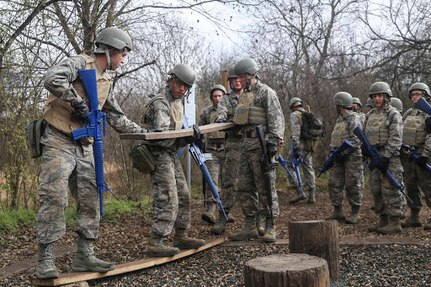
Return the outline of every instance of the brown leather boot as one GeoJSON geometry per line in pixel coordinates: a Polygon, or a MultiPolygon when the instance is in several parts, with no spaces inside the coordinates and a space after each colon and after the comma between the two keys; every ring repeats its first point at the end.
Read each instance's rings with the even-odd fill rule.
{"type": "Polygon", "coordinates": [[[262,240],[266,243],[272,243],[276,241],[276,231],[275,218],[270,218],[270,217],[265,219],[265,233],[262,238],[262,240]]]}

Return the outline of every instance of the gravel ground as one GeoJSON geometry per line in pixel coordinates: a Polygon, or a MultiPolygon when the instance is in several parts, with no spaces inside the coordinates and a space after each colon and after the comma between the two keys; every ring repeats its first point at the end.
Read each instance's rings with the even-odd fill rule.
{"type": "MultiPolygon", "coordinates": [[[[403,234],[386,236],[368,232],[367,227],[378,220],[371,210],[371,197],[366,193],[361,211],[362,222],[357,225],[339,224],[339,239],[350,244],[340,247],[341,278],[336,282],[331,282],[331,286],[431,286],[431,267],[429,255],[431,251],[430,233],[419,228],[403,230],[403,234]],[[359,245],[354,242],[374,242],[382,241],[412,241],[409,245],[392,244],[388,245],[359,245]]],[[[264,255],[288,253],[288,245],[264,244],[254,244],[241,246],[219,246],[175,262],[120,276],[89,282],[91,286],[243,286],[243,265],[247,260],[264,255]]],[[[101,258],[113,261],[118,264],[145,258],[145,246],[150,226],[149,213],[124,214],[111,220],[104,220],[101,227],[100,239],[97,243],[97,253],[101,258]]],[[[27,228],[13,234],[0,234],[0,287],[31,286],[30,281],[33,277],[36,248],[34,240],[34,228],[27,228]]],[[[331,214],[331,209],[327,193],[319,192],[317,197],[318,201],[315,205],[300,203],[293,206],[287,203],[292,191],[280,191],[281,216],[277,224],[278,238],[288,239],[287,223],[291,220],[310,220],[323,219],[331,214]]],[[[55,247],[64,251],[56,259],[56,265],[62,273],[69,271],[73,261],[74,235],[73,230],[69,230],[66,236],[59,241],[55,247]]],[[[203,210],[202,204],[196,200],[193,207],[193,218],[191,235],[207,239],[216,238],[209,234],[209,226],[201,222],[200,215],[203,210]]],[[[234,213],[238,220],[228,227],[228,234],[237,230],[242,226],[242,217],[239,208],[235,208],[234,213]]],[[[423,222],[431,217],[430,208],[424,208],[421,214],[423,222]]]]}

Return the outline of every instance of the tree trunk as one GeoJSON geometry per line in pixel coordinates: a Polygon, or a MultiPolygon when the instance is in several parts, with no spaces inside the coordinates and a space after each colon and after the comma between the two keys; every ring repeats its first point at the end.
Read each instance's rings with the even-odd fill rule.
{"type": "Polygon", "coordinates": [[[330,287],[329,271],[327,263],[324,259],[306,254],[292,253],[290,254],[284,254],[272,255],[264,257],[258,257],[247,262],[244,267],[245,287],[287,287],[291,286],[298,287],[330,287]]]}
{"type": "Polygon", "coordinates": [[[289,248],[291,253],[304,253],[322,258],[326,260],[328,264],[331,280],[338,280],[340,275],[339,254],[339,247],[337,222],[332,220],[331,221],[317,220],[315,221],[293,221],[288,223],[289,241],[289,248]]]}

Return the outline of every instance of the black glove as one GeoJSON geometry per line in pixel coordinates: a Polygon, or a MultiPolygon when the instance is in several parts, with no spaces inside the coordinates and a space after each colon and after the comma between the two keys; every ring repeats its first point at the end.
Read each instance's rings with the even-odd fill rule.
{"type": "Polygon", "coordinates": [[[427,157],[421,156],[417,159],[416,164],[419,165],[421,167],[425,167],[427,163],[428,159],[427,157]]]}
{"type": "Polygon", "coordinates": [[[382,157],[380,161],[376,166],[382,173],[386,173],[387,169],[388,170],[390,158],[388,157],[382,157]]]}
{"type": "Polygon", "coordinates": [[[271,158],[275,156],[277,152],[277,145],[273,143],[267,142],[266,145],[266,149],[268,157],[271,158]]]}
{"type": "Polygon", "coordinates": [[[88,119],[89,109],[84,100],[78,101],[79,100],[72,102],[72,106],[74,109],[73,114],[72,112],[72,117],[76,120],[82,121],[86,121],[88,119]]]}
{"type": "Polygon", "coordinates": [[[424,128],[427,133],[431,133],[431,117],[427,117],[429,118],[426,118],[425,123],[425,128],[424,128]]]}
{"type": "Polygon", "coordinates": [[[302,156],[302,154],[299,147],[297,146],[293,148],[293,155],[295,158],[296,159],[301,158],[302,156]]]}
{"type": "Polygon", "coordinates": [[[370,154],[368,150],[365,145],[361,145],[361,152],[363,156],[368,158],[369,156],[370,158],[370,154]]]}
{"type": "Polygon", "coordinates": [[[192,127],[193,131],[193,138],[196,143],[198,143],[202,138],[202,134],[200,129],[198,125],[194,124],[192,127]]]}

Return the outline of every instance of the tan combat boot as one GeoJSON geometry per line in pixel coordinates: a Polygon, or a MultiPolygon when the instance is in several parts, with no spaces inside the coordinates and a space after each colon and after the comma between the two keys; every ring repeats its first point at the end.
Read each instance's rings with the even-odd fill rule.
{"type": "Polygon", "coordinates": [[[331,220],[344,221],[345,219],[345,217],[343,211],[343,207],[341,206],[334,206],[333,212],[330,217],[326,218],[327,220],[331,220]]]}
{"type": "Polygon", "coordinates": [[[202,220],[210,224],[213,224],[217,222],[217,214],[216,216],[217,211],[216,204],[215,202],[212,202],[208,204],[208,208],[206,212],[204,212],[201,216],[202,220]]]}
{"type": "Polygon", "coordinates": [[[265,233],[262,238],[262,240],[266,243],[272,243],[276,241],[276,231],[275,218],[266,218],[265,227],[265,233]]]}
{"type": "MultiPolygon", "coordinates": [[[[210,232],[215,235],[221,235],[225,233],[227,221],[222,211],[220,211],[219,214],[219,221],[211,227],[210,232]]],[[[227,214],[227,215],[229,219],[229,215],[228,210],[224,209],[227,214]]]]}
{"type": "Polygon", "coordinates": [[[175,233],[173,240],[173,246],[174,246],[180,249],[195,249],[200,247],[204,245],[206,241],[192,237],[188,237],[186,230],[187,229],[181,228],[176,228],[175,233]]]}
{"type": "Polygon", "coordinates": [[[377,228],[376,232],[383,234],[394,234],[401,233],[402,231],[402,229],[400,217],[390,217],[389,222],[386,226],[381,227],[377,228]]]}
{"type": "Polygon", "coordinates": [[[112,262],[108,262],[97,258],[94,251],[94,240],[90,239],[85,239],[79,235],[77,241],[77,251],[72,269],[73,271],[78,272],[84,272],[88,271],[99,272],[106,272],[114,269],[114,265],[112,262]]]}
{"type": "Polygon", "coordinates": [[[258,237],[258,232],[256,226],[256,216],[249,216],[245,217],[245,224],[242,230],[229,236],[230,241],[241,241],[253,239],[257,239],[258,237]]]}
{"type": "Polygon", "coordinates": [[[315,190],[314,188],[309,191],[308,203],[310,204],[314,204],[316,202],[315,195],[315,190]]]}
{"type": "Polygon", "coordinates": [[[256,226],[258,233],[259,236],[263,236],[265,233],[265,218],[260,215],[260,212],[256,217],[256,226]]]}
{"type": "Polygon", "coordinates": [[[349,217],[346,218],[345,222],[348,224],[358,224],[360,220],[359,214],[359,210],[360,206],[354,205],[353,205],[351,209],[351,213],[349,217]]]}
{"type": "Polygon", "coordinates": [[[179,253],[180,251],[178,248],[165,245],[163,242],[163,237],[152,233],[150,239],[147,244],[146,251],[146,255],[149,257],[170,257],[175,255],[179,253]]]}
{"type": "Polygon", "coordinates": [[[307,198],[304,193],[301,194],[296,196],[290,200],[289,201],[290,204],[294,204],[302,200],[308,199],[307,198]]]}
{"type": "Polygon", "coordinates": [[[54,257],[53,253],[54,243],[50,243],[48,244],[39,244],[38,253],[38,263],[35,270],[35,274],[38,279],[51,279],[58,278],[59,274],[55,265],[54,261],[54,257]]]}
{"type": "Polygon", "coordinates": [[[371,232],[376,232],[378,228],[380,228],[386,226],[389,222],[388,216],[384,214],[379,214],[379,223],[376,225],[375,225],[368,227],[368,231],[371,232]]]}
{"type": "Polygon", "coordinates": [[[401,223],[401,226],[404,227],[421,227],[423,226],[420,220],[419,214],[420,210],[415,209],[411,209],[409,217],[401,223]]]}

